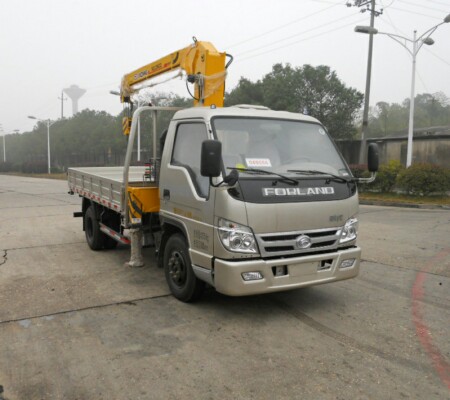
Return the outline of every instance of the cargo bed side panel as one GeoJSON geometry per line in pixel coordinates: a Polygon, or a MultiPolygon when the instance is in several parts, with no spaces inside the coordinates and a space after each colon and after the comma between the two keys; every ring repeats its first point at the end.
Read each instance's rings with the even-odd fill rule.
{"type": "MultiPolygon", "coordinates": [[[[73,192],[90,199],[104,206],[117,212],[121,212],[124,208],[122,202],[123,176],[123,167],[93,167],[89,168],[68,168],[68,183],[69,187],[73,192]]],[[[145,167],[131,167],[129,175],[129,183],[138,182],[142,182],[142,178],[144,173],[145,167]]]]}

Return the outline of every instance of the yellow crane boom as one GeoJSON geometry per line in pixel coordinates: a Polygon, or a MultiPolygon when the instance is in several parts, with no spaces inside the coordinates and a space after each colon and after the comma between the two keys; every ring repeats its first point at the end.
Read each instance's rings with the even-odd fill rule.
{"type": "Polygon", "coordinates": [[[121,83],[120,97],[122,103],[129,103],[128,112],[123,121],[124,134],[128,136],[131,125],[132,102],[131,99],[132,94],[138,90],[137,86],[142,84],[146,81],[174,70],[183,70],[187,75],[187,81],[194,84],[194,106],[207,106],[214,105],[217,107],[223,107],[225,88],[225,81],[226,69],[231,61],[226,66],[225,61],[227,54],[218,52],[210,42],[198,41],[194,38],[194,43],[187,47],[174,52],[129,73],[124,76],[121,83]]]}

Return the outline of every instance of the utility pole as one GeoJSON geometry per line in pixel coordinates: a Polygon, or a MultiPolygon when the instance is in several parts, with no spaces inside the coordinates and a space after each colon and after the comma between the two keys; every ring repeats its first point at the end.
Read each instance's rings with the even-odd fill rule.
{"type": "MultiPolygon", "coordinates": [[[[361,144],[359,158],[359,163],[363,165],[365,160],[367,133],[368,135],[369,111],[370,92],[371,80],[372,59],[373,47],[373,34],[370,32],[369,39],[369,43],[367,67],[365,92],[364,99],[363,120],[362,127],[361,144]]],[[[377,11],[376,8],[376,0],[354,0],[352,5],[349,1],[346,5],[349,7],[353,6],[361,8],[361,12],[363,13],[367,11],[371,13],[370,26],[374,30],[374,21],[376,17],[382,14],[383,10],[377,11]]]]}
{"type": "Polygon", "coordinates": [[[61,119],[65,118],[64,117],[64,101],[66,101],[69,99],[64,97],[64,92],[62,89],[61,93],[61,97],[58,97],[59,100],[61,100],[61,119]]]}
{"type": "Polygon", "coordinates": [[[48,156],[47,154],[48,162],[48,173],[50,176],[51,172],[51,166],[50,147],[50,127],[57,121],[53,121],[53,123],[50,119],[44,120],[37,118],[34,116],[28,116],[29,119],[32,119],[37,120],[46,124],[47,126],[47,144],[48,156]]]}
{"type": "Polygon", "coordinates": [[[417,38],[417,31],[415,30],[413,34],[413,39],[408,38],[400,35],[386,32],[381,32],[371,27],[361,26],[355,27],[355,31],[359,33],[371,34],[380,34],[385,35],[396,41],[398,43],[408,51],[412,57],[412,69],[411,88],[410,105],[408,137],[406,168],[410,167],[412,163],[412,149],[413,145],[414,117],[415,84],[416,57],[423,45],[433,45],[434,41],[431,36],[440,26],[446,23],[450,23],[450,14],[448,14],[441,23],[438,24],[429,29],[417,38]],[[410,42],[412,46],[412,50],[407,46],[410,42]]]}

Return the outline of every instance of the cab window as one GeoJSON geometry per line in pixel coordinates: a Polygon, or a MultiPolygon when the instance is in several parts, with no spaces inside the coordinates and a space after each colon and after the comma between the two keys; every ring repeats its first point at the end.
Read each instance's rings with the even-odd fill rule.
{"type": "Polygon", "coordinates": [[[184,167],[188,172],[190,176],[196,191],[199,196],[204,198],[208,197],[209,191],[209,178],[200,175],[201,148],[202,142],[208,138],[206,127],[203,123],[181,123],[177,128],[171,163],[172,165],[184,167]]]}

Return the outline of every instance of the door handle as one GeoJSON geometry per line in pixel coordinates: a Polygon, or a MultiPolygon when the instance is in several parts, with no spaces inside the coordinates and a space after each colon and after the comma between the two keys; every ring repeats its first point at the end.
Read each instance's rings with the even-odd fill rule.
{"type": "Polygon", "coordinates": [[[163,199],[166,200],[170,200],[170,190],[166,189],[164,189],[163,192],[163,199]]]}

